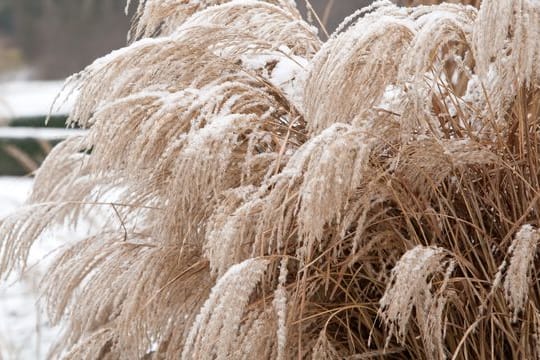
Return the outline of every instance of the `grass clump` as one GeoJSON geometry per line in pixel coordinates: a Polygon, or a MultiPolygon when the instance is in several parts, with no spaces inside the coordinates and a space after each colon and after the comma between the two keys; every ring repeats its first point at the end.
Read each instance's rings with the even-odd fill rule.
{"type": "Polygon", "coordinates": [[[115,217],[87,239],[70,244],[45,276],[44,292],[52,322],[66,321],[66,332],[52,355],[70,358],[253,358],[383,358],[387,359],[538,358],[540,290],[537,281],[540,269],[536,255],[539,234],[540,9],[534,0],[485,1],[479,9],[455,3],[405,8],[383,0],[355,13],[323,44],[290,1],[181,1],[140,2],[129,46],[95,62],[75,78],[81,93],[70,121],[90,130],[86,136],[69,139],[54,149],[38,173],[29,206],[1,223],[0,271],[7,273],[24,261],[32,241],[52,223],[81,219],[90,204],[106,205],[102,197],[113,192],[115,217]]]}

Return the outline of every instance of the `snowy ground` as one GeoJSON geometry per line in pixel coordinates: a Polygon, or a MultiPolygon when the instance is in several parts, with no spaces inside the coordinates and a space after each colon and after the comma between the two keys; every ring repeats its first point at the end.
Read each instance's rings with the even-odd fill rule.
{"type": "Polygon", "coordinates": [[[56,102],[54,108],[50,108],[56,98],[62,90],[64,81],[14,81],[12,82],[0,82],[0,118],[27,117],[47,115],[51,111],[51,115],[63,115],[68,114],[76,98],[75,94],[67,98],[63,96],[56,102]]]}
{"type": "MultiPolygon", "coordinates": [[[[40,280],[47,266],[54,257],[56,249],[67,242],[72,233],[60,230],[49,234],[38,241],[32,249],[27,270],[12,275],[6,280],[0,278],[0,360],[37,360],[46,358],[49,347],[58,337],[58,329],[51,329],[44,314],[37,309],[40,280]]],[[[0,126],[3,120],[14,117],[27,117],[47,115],[51,109],[51,105],[62,89],[64,81],[31,82],[25,81],[13,81],[11,82],[0,82],[0,126]]],[[[29,193],[32,185],[32,178],[0,177],[0,219],[12,213],[23,204],[29,193]]],[[[36,137],[50,139],[63,138],[81,130],[74,130],[50,129],[0,128],[0,136],[13,138],[26,137],[36,137]]],[[[72,96],[65,103],[63,99],[58,102],[60,106],[52,109],[53,116],[67,114],[72,107],[76,96],[72,96]]]]}
{"type": "MultiPolygon", "coordinates": [[[[10,276],[7,280],[0,278],[0,360],[36,360],[45,359],[51,346],[59,337],[60,329],[49,326],[46,315],[37,308],[40,292],[39,286],[46,269],[59,252],[80,239],[85,238],[99,229],[105,224],[107,219],[115,216],[113,209],[108,207],[95,209],[80,221],[75,230],[66,226],[56,226],[46,231],[34,244],[31,249],[26,269],[10,276]]],[[[31,178],[17,177],[0,177],[0,219],[13,215],[24,203],[30,193],[33,182],[31,178]]],[[[110,198],[104,198],[104,201],[115,201],[114,195],[110,194],[110,198]]]]}
{"type": "MultiPolygon", "coordinates": [[[[44,239],[37,243],[30,255],[30,265],[24,273],[18,273],[9,277],[7,281],[0,281],[0,357],[9,360],[44,359],[48,348],[57,336],[58,329],[51,329],[47,324],[46,317],[37,310],[38,288],[41,276],[47,263],[51,260],[54,250],[62,240],[60,237],[44,239]]],[[[28,178],[0,177],[0,218],[9,215],[24,202],[30,191],[32,184],[32,180],[28,178]]]]}

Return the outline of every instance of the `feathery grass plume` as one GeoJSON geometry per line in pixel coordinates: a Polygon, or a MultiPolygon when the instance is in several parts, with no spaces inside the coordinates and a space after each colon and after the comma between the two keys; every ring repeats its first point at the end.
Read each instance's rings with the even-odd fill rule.
{"type": "Polygon", "coordinates": [[[85,144],[85,137],[81,136],[74,136],[65,140],[53,148],[43,163],[41,167],[36,173],[34,180],[34,185],[28,202],[42,202],[57,201],[66,195],[64,189],[71,184],[81,180],[81,176],[88,175],[83,173],[79,175],[78,168],[84,168],[84,163],[89,157],[84,153],[84,149],[88,147],[85,144]],[[54,169],[54,176],[50,176],[45,169],[54,169]]]}
{"type": "Polygon", "coordinates": [[[109,329],[106,350],[112,357],[139,358],[157,346],[163,356],[173,357],[180,352],[189,327],[213,284],[208,272],[207,262],[197,258],[197,253],[193,252],[178,259],[179,249],[152,245],[151,240],[143,238],[123,242],[115,233],[109,240],[101,235],[102,242],[97,243],[96,238],[90,238],[71,247],[54,265],[48,276],[52,279],[60,280],[61,276],[68,276],[61,281],[68,286],[59,289],[51,283],[45,290],[49,300],[48,307],[49,313],[55,316],[55,321],[67,312],[70,318],[70,330],[63,339],[62,348],[76,349],[102,329],[109,329]],[[101,293],[99,297],[73,298],[73,292],[78,289],[84,293],[101,293]],[[92,251],[100,255],[94,259],[84,256],[92,251]],[[179,262],[185,266],[181,268],[170,265],[179,262]],[[151,282],[140,280],[144,276],[152,278],[151,282]],[[99,266],[104,271],[100,272],[91,271],[99,266]]]}
{"type": "MultiPolygon", "coordinates": [[[[259,120],[254,116],[240,116],[231,115],[221,117],[195,134],[189,137],[188,142],[185,147],[180,153],[180,163],[176,165],[172,177],[171,184],[173,189],[184,189],[180,191],[172,191],[168,194],[170,200],[166,207],[165,217],[169,225],[163,229],[165,237],[170,233],[176,233],[184,235],[192,234],[191,238],[200,244],[196,236],[201,223],[205,223],[216,204],[213,200],[213,194],[241,185],[241,169],[237,169],[235,157],[241,159],[241,154],[235,154],[235,144],[242,142],[239,138],[251,130],[257,131],[257,125],[252,125],[259,120]],[[190,176],[179,176],[183,174],[190,176]]],[[[261,146],[270,145],[263,142],[261,146]]]]}
{"type": "Polygon", "coordinates": [[[232,351],[232,341],[237,335],[237,331],[240,324],[251,294],[265,272],[269,262],[264,259],[248,259],[242,263],[232,266],[217,282],[191,328],[182,354],[182,358],[191,358],[196,359],[203,358],[208,359],[212,358],[227,359],[232,351]]]}
{"type": "MultiPolygon", "coordinates": [[[[401,115],[400,120],[402,124],[404,141],[407,141],[411,136],[422,135],[426,132],[449,131],[440,125],[442,121],[455,123],[455,114],[460,113],[460,118],[466,118],[472,112],[459,97],[465,94],[472,69],[474,64],[469,46],[472,37],[471,32],[476,16],[476,10],[455,5],[443,5],[436,8],[421,7],[412,9],[410,15],[415,21],[417,32],[406,53],[403,57],[398,76],[402,88],[390,89],[391,92],[401,92],[401,106],[393,111],[401,115]]],[[[474,125],[467,123],[458,125],[468,131],[474,125]]]]}
{"type": "Polygon", "coordinates": [[[336,121],[349,123],[362,122],[371,108],[380,102],[386,87],[394,82],[397,75],[398,68],[407,47],[414,36],[413,23],[407,19],[406,12],[387,1],[378,1],[374,7],[374,11],[366,15],[344,32],[335,36],[325,43],[313,62],[313,67],[307,80],[304,107],[311,133],[317,134],[336,121]],[[325,92],[319,91],[325,88],[325,92]],[[332,96],[326,96],[330,92],[332,96]]]}
{"type": "Polygon", "coordinates": [[[89,129],[82,138],[72,138],[55,148],[37,175],[36,187],[27,207],[1,223],[0,272],[7,273],[24,262],[31,243],[51,225],[81,221],[92,211],[106,211],[107,220],[87,237],[66,246],[44,279],[46,306],[52,320],[66,328],[51,356],[73,358],[156,359],[224,357],[235,358],[382,358],[400,359],[479,358],[534,358],[538,353],[538,315],[540,291],[535,280],[528,289],[524,284],[539,277],[537,259],[524,249],[534,245],[523,224],[539,224],[540,84],[538,77],[537,4],[526,0],[504,1],[512,9],[499,27],[489,15],[506,11],[498,2],[483,2],[480,9],[455,3],[405,8],[381,0],[349,17],[322,48],[314,30],[300,18],[291,1],[149,1],[140,4],[130,45],[101,59],[70,80],[77,82],[81,93],[70,120],[89,129]]]}
{"type": "Polygon", "coordinates": [[[223,27],[241,29],[259,39],[264,39],[273,43],[287,46],[297,55],[311,58],[318,50],[320,46],[320,41],[316,35],[316,31],[302,20],[296,8],[275,6],[281,1],[261,1],[252,0],[248,1],[231,1],[222,6],[211,7],[195,14],[184,23],[184,27],[205,24],[223,27]]]}
{"type": "Polygon", "coordinates": [[[321,331],[314,348],[313,353],[313,360],[336,360],[342,358],[335,348],[329,341],[324,331],[321,331]]]}
{"type": "Polygon", "coordinates": [[[257,189],[255,186],[246,186],[229,190],[223,193],[220,205],[216,207],[213,213],[208,220],[203,248],[205,255],[209,260],[211,269],[213,274],[223,275],[231,265],[242,261],[249,258],[251,254],[251,244],[250,239],[253,238],[255,232],[250,225],[258,220],[258,216],[256,215],[257,205],[261,205],[263,201],[253,202],[248,202],[252,195],[257,189]]]}
{"type": "MultiPolygon", "coordinates": [[[[410,318],[414,308],[418,317],[424,317],[423,322],[430,322],[434,321],[438,323],[437,328],[426,324],[423,336],[424,342],[430,343],[434,340],[439,349],[428,349],[432,346],[426,346],[426,352],[431,353],[430,357],[442,359],[444,355],[441,338],[444,331],[440,327],[442,312],[445,301],[440,298],[435,299],[432,292],[433,278],[436,274],[446,272],[450,273],[454,266],[452,260],[447,260],[448,254],[443,248],[417,246],[404,254],[392,270],[386,291],[380,302],[380,315],[389,328],[389,337],[396,336],[403,345],[405,340],[410,318]]],[[[444,295],[440,293],[439,297],[444,295]]]]}
{"type": "Polygon", "coordinates": [[[242,320],[242,324],[239,333],[243,336],[238,336],[231,347],[231,352],[228,358],[239,359],[245,359],[247,360],[255,354],[261,358],[269,359],[276,358],[277,354],[275,346],[277,341],[274,336],[275,330],[275,319],[271,308],[267,307],[264,311],[250,311],[242,320]]]}
{"type": "Polygon", "coordinates": [[[7,241],[3,240],[0,244],[0,273],[7,277],[18,266],[24,268],[31,246],[36,239],[40,236],[53,224],[60,222],[73,213],[73,204],[62,202],[48,202],[28,205],[16,213],[8,216],[0,221],[0,232],[4,238],[8,238],[17,239],[17,241],[7,241]],[[41,220],[38,222],[28,221],[35,216],[39,216],[41,220]],[[24,221],[25,217],[28,220],[24,221]]]}
{"type": "MultiPolygon", "coordinates": [[[[209,6],[226,3],[230,0],[205,0],[201,1],[183,0],[168,0],[164,1],[156,0],[144,0],[139,2],[129,35],[127,40],[134,41],[146,37],[164,36],[170,34],[190,16],[196,12],[209,6]]],[[[128,1],[127,8],[131,5],[128,1]]]]}
{"type": "MultiPolygon", "coordinates": [[[[169,35],[194,14],[212,6],[227,3],[236,0],[140,0],[136,11],[128,37],[128,41],[135,41],[143,38],[169,35]]],[[[276,5],[293,14],[300,20],[300,14],[294,5],[289,0],[260,0],[276,5]]],[[[127,9],[132,1],[128,0],[127,9]]],[[[252,0],[251,2],[260,1],[258,0],[252,0]]],[[[239,3],[246,1],[235,1],[239,3]]]]}
{"type": "Polygon", "coordinates": [[[437,75],[444,70],[445,61],[449,58],[458,56],[465,57],[466,55],[455,51],[467,46],[471,41],[471,33],[477,12],[473,9],[455,5],[444,5],[431,9],[427,7],[412,8],[410,17],[414,19],[417,27],[417,31],[406,56],[404,56],[404,62],[400,67],[400,82],[409,81],[417,85],[421,78],[432,72],[437,75]],[[411,54],[417,54],[414,60],[411,54]]]}
{"type": "Polygon", "coordinates": [[[504,111],[514,97],[516,92],[523,86],[533,86],[540,82],[540,7],[537,1],[522,0],[518,1],[505,0],[496,2],[490,1],[483,2],[478,14],[478,18],[475,24],[472,48],[475,53],[475,57],[479,79],[489,100],[491,116],[495,116],[496,120],[503,121],[504,111]]]}
{"type": "Polygon", "coordinates": [[[114,358],[108,353],[108,348],[110,345],[110,329],[102,329],[94,334],[76,347],[63,356],[68,359],[97,359],[110,359],[114,358]],[[96,352],[96,349],[101,349],[100,351],[96,352]]]}
{"type": "Polygon", "coordinates": [[[516,322],[518,313],[525,308],[530,288],[530,281],[531,267],[534,263],[534,259],[536,255],[536,250],[540,236],[537,229],[529,225],[523,225],[516,234],[513,242],[508,251],[511,255],[504,282],[504,287],[506,298],[510,306],[514,310],[513,317],[513,321],[516,322]]]}
{"type": "Polygon", "coordinates": [[[286,354],[287,336],[287,292],[284,286],[286,285],[288,272],[288,258],[284,257],[280,264],[280,271],[278,281],[278,288],[275,290],[273,304],[275,310],[277,321],[277,329],[276,333],[277,343],[277,354],[276,359],[285,359],[286,354]]]}
{"type": "Polygon", "coordinates": [[[358,129],[344,125],[337,124],[328,128],[318,137],[313,137],[314,144],[310,142],[298,150],[282,173],[289,171],[289,166],[296,167],[302,166],[304,181],[299,190],[299,206],[298,213],[299,233],[305,238],[322,239],[325,225],[333,221],[340,222],[341,213],[347,213],[346,206],[353,193],[363,181],[363,172],[368,161],[374,139],[370,138],[369,132],[375,127],[367,125],[362,129],[358,129]],[[299,155],[304,158],[297,166],[295,161],[299,155]],[[312,148],[313,144],[319,148],[312,148]],[[317,144],[318,139],[321,143],[317,144]]]}

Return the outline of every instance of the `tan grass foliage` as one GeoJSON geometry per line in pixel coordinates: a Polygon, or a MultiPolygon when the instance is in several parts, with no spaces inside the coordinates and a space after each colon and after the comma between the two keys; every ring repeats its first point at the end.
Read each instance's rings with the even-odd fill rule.
{"type": "Polygon", "coordinates": [[[39,171],[29,205],[0,223],[0,272],[6,274],[25,263],[31,243],[54,223],[75,224],[97,208],[109,211],[112,217],[87,238],[67,245],[45,276],[43,289],[51,322],[64,324],[65,335],[51,352],[52,357],[96,359],[226,359],[277,358],[354,359],[539,358],[540,291],[537,253],[540,188],[540,6],[533,0],[483,1],[479,8],[454,3],[406,8],[381,0],[350,16],[324,45],[312,27],[303,21],[292,1],[221,1],[149,0],[139,3],[128,46],[98,60],[72,79],[81,92],[70,120],[88,129],[88,135],[69,139],[55,147],[39,171]]]}

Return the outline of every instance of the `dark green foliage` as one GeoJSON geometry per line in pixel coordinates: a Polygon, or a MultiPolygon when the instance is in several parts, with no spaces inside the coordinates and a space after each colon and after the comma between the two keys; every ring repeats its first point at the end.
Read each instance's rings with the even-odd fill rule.
{"type": "Polygon", "coordinates": [[[29,166],[28,166],[16,156],[14,156],[7,150],[10,148],[14,148],[19,152],[25,155],[37,165],[39,165],[45,158],[50,148],[60,142],[60,140],[40,140],[33,138],[4,138],[0,137],[0,176],[22,176],[27,175],[32,172],[29,166]]]}
{"type": "Polygon", "coordinates": [[[46,125],[46,116],[39,116],[19,118],[12,119],[8,124],[11,127],[38,127],[59,128],[65,128],[66,124],[67,116],[61,115],[56,115],[50,117],[46,125]]]}

